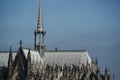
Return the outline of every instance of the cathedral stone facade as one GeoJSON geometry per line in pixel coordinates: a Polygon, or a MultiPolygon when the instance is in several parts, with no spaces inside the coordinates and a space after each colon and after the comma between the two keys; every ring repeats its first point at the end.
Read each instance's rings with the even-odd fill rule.
{"type": "Polygon", "coordinates": [[[110,75],[110,71],[107,67],[105,70],[105,73],[101,73],[98,64],[98,60],[91,60],[91,59],[87,51],[85,50],[57,50],[57,48],[54,50],[47,51],[46,48],[46,31],[43,26],[43,22],[42,7],[42,0],[40,0],[39,14],[38,17],[37,29],[34,31],[35,37],[34,49],[25,48],[22,46],[22,42],[20,39],[20,46],[18,50],[19,51],[12,51],[12,48],[10,48],[10,51],[0,51],[0,80],[113,80],[113,78],[111,74],[110,75]]]}

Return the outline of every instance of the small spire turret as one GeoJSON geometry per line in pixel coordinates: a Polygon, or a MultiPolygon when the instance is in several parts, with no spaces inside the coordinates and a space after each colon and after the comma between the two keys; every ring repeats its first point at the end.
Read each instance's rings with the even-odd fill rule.
{"type": "Polygon", "coordinates": [[[8,63],[8,79],[12,80],[11,79],[12,76],[12,72],[13,68],[12,70],[13,66],[13,61],[12,57],[13,59],[12,52],[12,47],[10,46],[9,56],[8,63]]]}
{"type": "Polygon", "coordinates": [[[39,52],[42,58],[44,56],[44,52],[46,49],[46,31],[44,29],[43,24],[43,20],[42,7],[42,0],[40,0],[39,12],[38,17],[37,30],[35,30],[34,34],[35,32],[35,50],[39,51],[39,52]]]}
{"type": "Polygon", "coordinates": [[[30,49],[29,49],[27,57],[27,80],[31,80],[31,56],[30,49]]]}

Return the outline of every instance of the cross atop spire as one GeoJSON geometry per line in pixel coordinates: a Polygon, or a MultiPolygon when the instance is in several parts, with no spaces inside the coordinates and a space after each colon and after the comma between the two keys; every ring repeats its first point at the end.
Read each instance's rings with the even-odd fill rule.
{"type": "Polygon", "coordinates": [[[42,0],[40,0],[39,10],[38,21],[37,26],[37,30],[41,32],[44,31],[43,24],[43,20],[42,7],[42,0]]]}

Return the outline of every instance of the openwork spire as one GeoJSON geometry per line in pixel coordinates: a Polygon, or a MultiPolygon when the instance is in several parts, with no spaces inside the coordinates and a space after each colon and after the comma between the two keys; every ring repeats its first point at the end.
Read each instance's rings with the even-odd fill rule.
{"type": "Polygon", "coordinates": [[[35,30],[34,34],[35,32],[35,50],[39,51],[39,52],[41,55],[42,57],[44,54],[45,49],[46,51],[46,31],[44,29],[43,25],[43,21],[42,8],[42,0],[40,0],[39,13],[38,17],[37,30],[35,30]]]}
{"type": "Polygon", "coordinates": [[[42,0],[40,0],[39,12],[38,19],[37,30],[41,32],[44,31],[43,24],[43,20],[42,7],[42,0]]]}

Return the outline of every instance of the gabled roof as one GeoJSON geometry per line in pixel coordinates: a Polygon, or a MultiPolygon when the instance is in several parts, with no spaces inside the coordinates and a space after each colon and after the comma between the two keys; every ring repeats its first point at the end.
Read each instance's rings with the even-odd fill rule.
{"type": "MultiPolygon", "coordinates": [[[[9,55],[9,51],[0,51],[0,67],[3,66],[8,66],[8,61],[9,55]]],[[[37,62],[42,61],[43,62],[42,58],[40,56],[39,52],[35,50],[31,49],[30,48],[31,56],[31,61],[33,61],[37,62]]],[[[22,48],[23,52],[23,54],[24,54],[26,59],[27,59],[27,55],[29,50],[28,48],[22,48]]],[[[14,60],[17,54],[17,51],[12,51],[13,59],[14,60]]]]}
{"type": "MultiPolygon", "coordinates": [[[[43,63],[45,60],[45,64],[51,64],[49,65],[56,64],[61,65],[66,64],[70,65],[71,64],[75,64],[77,65],[82,64],[86,65],[86,63],[87,61],[90,65],[91,63],[91,59],[87,51],[85,50],[50,50],[46,51],[43,58],[41,58],[39,52],[33,49],[30,49],[31,55],[31,61],[39,62],[40,61],[43,63]]],[[[6,52],[0,52],[0,66],[7,66],[8,62],[9,51],[4,51],[6,52]]],[[[28,48],[22,48],[25,56],[27,59],[27,55],[29,50],[28,48]]],[[[14,59],[17,53],[17,51],[13,51],[12,53],[13,55],[13,59],[14,59]]]]}
{"type": "MultiPolygon", "coordinates": [[[[3,66],[8,66],[8,61],[9,55],[9,51],[4,51],[0,52],[0,67],[3,66]]],[[[15,58],[17,52],[12,52],[13,58],[15,58]]]]}

